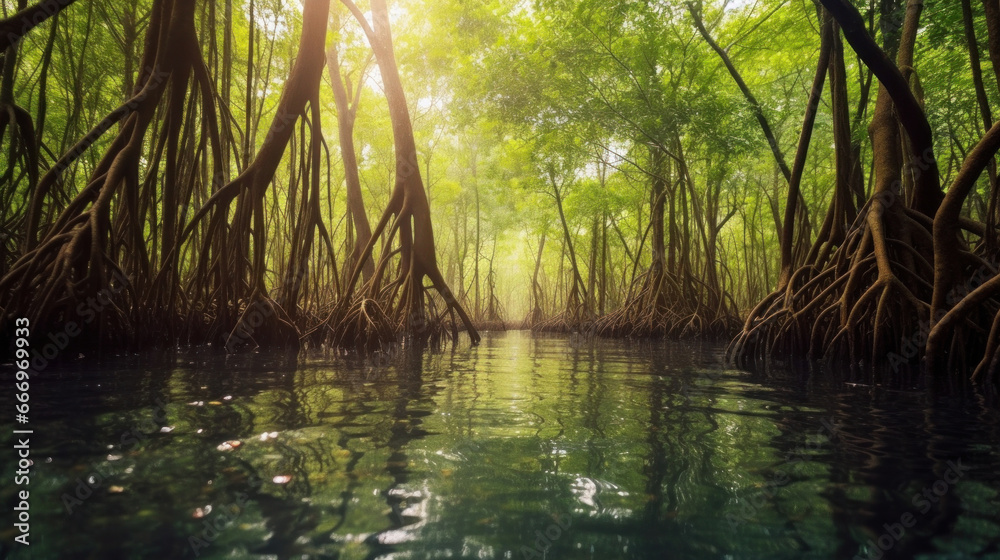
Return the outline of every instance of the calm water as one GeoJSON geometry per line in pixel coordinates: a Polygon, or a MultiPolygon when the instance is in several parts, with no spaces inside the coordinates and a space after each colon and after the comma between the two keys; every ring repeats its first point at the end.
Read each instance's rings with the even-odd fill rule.
{"type": "MultiPolygon", "coordinates": [[[[0,426],[4,464],[2,551],[13,558],[496,559],[599,559],[1000,558],[1000,415],[974,398],[935,398],[924,392],[889,391],[818,381],[806,374],[760,377],[724,368],[719,345],[636,345],[514,333],[488,334],[480,347],[362,361],[262,356],[227,358],[191,352],[169,358],[169,367],[120,363],[98,369],[50,374],[32,385],[31,547],[12,548],[11,424],[0,426]]],[[[5,389],[0,407],[13,408],[5,389]]]]}

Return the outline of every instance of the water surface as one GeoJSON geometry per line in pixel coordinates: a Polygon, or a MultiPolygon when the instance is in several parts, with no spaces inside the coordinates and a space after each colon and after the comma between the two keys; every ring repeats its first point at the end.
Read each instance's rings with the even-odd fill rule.
{"type": "MultiPolygon", "coordinates": [[[[764,378],[724,367],[721,346],[696,343],[638,344],[513,333],[487,333],[481,346],[436,352],[402,352],[366,360],[261,355],[226,357],[190,351],[166,357],[123,360],[66,372],[45,372],[32,386],[31,547],[10,548],[14,530],[4,522],[2,553],[14,558],[411,559],[585,559],[1000,558],[1000,419],[992,406],[973,397],[945,397],[829,382],[801,370],[764,378]]],[[[9,520],[15,490],[6,482],[0,491],[9,520]]],[[[11,424],[0,426],[3,448],[12,449],[11,424]]],[[[0,407],[13,408],[8,392],[3,392],[0,407]]]]}

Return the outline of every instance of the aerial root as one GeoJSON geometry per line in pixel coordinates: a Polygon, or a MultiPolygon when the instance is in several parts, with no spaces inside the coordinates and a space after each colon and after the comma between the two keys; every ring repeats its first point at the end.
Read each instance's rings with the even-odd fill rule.
{"type": "Polygon", "coordinates": [[[642,283],[639,289],[631,292],[625,303],[620,309],[596,320],[589,330],[595,335],[612,338],[644,338],[663,337],[667,338],[712,337],[727,336],[739,328],[739,319],[726,305],[720,305],[715,308],[701,303],[701,298],[696,286],[702,286],[701,293],[709,293],[722,302],[721,294],[714,294],[702,283],[693,281],[683,282],[676,276],[654,266],[636,281],[642,283]]]}
{"type": "Polygon", "coordinates": [[[749,315],[742,329],[726,351],[731,361],[745,366],[771,356],[801,356],[848,363],[852,365],[885,363],[890,352],[910,356],[912,352],[904,352],[903,346],[919,334],[921,320],[928,320],[932,286],[925,280],[932,271],[929,224],[905,214],[899,206],[887,208],[883,215],[872,213],[870,205],[842,244],[822,267],[805,266],[798,269],[787,284],[764,299],[749,315]],[[884,228],[886,219],[894,220],[894,237],[887,235],[884,228]]]}

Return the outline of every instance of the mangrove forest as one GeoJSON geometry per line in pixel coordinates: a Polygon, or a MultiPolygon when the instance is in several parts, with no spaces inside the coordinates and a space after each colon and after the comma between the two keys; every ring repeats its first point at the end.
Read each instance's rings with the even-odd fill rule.
{"type": "Polygon", "coordinates": [[[0,326],[5,490],[0,558],[553,558],[557,559],[996,558],[1000,555],[1000,171],[1000,2],[994,0],[0,0],[0,326]]]}

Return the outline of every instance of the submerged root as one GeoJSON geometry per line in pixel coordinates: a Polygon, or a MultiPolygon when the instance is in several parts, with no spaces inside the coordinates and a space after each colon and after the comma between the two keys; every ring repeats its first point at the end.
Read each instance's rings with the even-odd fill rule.
{"type": "MultiPolygon", "coordinates": [[[[406,340],[422,345],[429,343],[435,345],[448,338],[457,340],[460,326],[467,330],[474,342],[478,342],[478,334],[445,285],[436,284],[439,293],[444,295],[445,305],[440,309],[428,288],[409,274],[403,274],[379,288],[380,280],[389,260],[399,252],[387,250],[378,266],[376,276],[355,293],[334,305],[327,317],[302,337],[318,344],[326,344],[339,348],[372,351],[406,340]]],[[[427,275],[434,279],[439,275],[433,272],[427,275]]]]}
{"type": "MultiPolygon", "coordinates": [[[[123,274],[101,253],[94,253],[91,244],[79,242],[89,233],[86,227],[66,233],[30,252],[16,262],[12,269],[0,282],[3,305],[3,329],[13,329],[14,318],[25,317],[29,319],[33,333],[67,333],[66,342],[73,348],[100,348],[107,344],[122,346],[135,338],[129,311],[133,308],[132,288],[123,274]]],[[[13,333],[0,332],[0,338],[13,333]]]]}
{"type": "Polygon", "coordinates": [[[824,265],[800,267],[785,285],[769,295],[750,313],[741,331],[728,347],[728,358],[742,367],[772,357],[803,356],[856,366],[888,363],[894,369],[918,365],[919,346],[926,340],[932,287],[925,279],[933,276],[929,225],[908,215],[900,205],[885,207],[877,198],[866,207],[843,243],[824,265]]]}
{"type": "Polygon", "coordinates": [[[284,309],[273,300],[258,294],[251,303],[243,307],[235,327],[232,328],[224,338],[226,352],[235,353],[248,348],[297,350],[299,346],[299,332],[284,309]]]}
{"type": "Polygon", "coordinates": [[[955,286],[948,295],[948,304],[953,304],[946,312],[942,312],[929,334],[927,344],[928,364],[936,369],[951,370],[972,370],[971,381],[988,385],[994,385],[1000,382],[1000,278],[994,265],[980,260],[978,266],[971,266],[974,261],[970,260],[970,265],[961,277],[967,279],[965,283],[955,286]]]}
{"type": "Polygon", "coordinates": [[[342,348],[353,348],[375,350],[398,340],[397,332],[392,322],[377,301],[365,297],[358,298],[346,309],[338,308],[317,328],[321,333],[318,339],[325,339],[334,346],[342,348]]]}
{"type": "Polygon", "coordinates": [[[595,321],[590,332],[598,336],[613,338],[646,338],[663,337],[667,338],[712,337],[729,336],[739,328],[739,320],[725,294],[708,288],[706,284],[672,274],[655,266],[635,281],[640,288],[631,294],[621,308],[595,321]],[[703,303],[705,301],[717,301],[715,305],[703,303]]]}
{"type": "MultiPolygon", "coordinates": [[[[148,336],[147,331],[162,332],[162,317],[172,317],[152,304],[150,274],[154,265],[145,249],[144,216],[136,197],[149,182],[142,178],[160,162],[159,154],[147,163],[145,150],[152,130],[158,134],[158,153],[180,141],[180,129],[174,120],[185,115],[179,104],[190,82],[201,84],[202,110],[200,131],[204,132],[212,118],[206,65],[199,55],[193,3],[154,3],[147,34],[162,39],[148,41],[142,58],[147,66],[130,98],[107,116],[52,165],[37,182],[32,179],[32,193],[25,212],[24,252],[0,280],[0,304],[4,318],[29,317],[34,332],[62,332],[72,323],[89,325],[72,342],[82,347],[105,344],[116,349],[126,348],[148,336]],[[117,125],[117,131],[99,158],[85,186],[59,211],[58,189],[64,171],[93,149],[100,138],[117,125]],[[158,108],[164,109],[168,118],[157,120],[158,108]],[[50,224],[45,224],[49,212],[59,216],[50,224]],[[174,94],[163,104],[168,89],[174,94]]],[[[173,174],[176,168],[172,161],[166,163],[168,183],[184,182],[173,174]]],[[[198,169],[202,161],[196,157],[188,167],[198,169]]],[[[180,200],[163,193],[164,200],[180,200]]],[[[166,227],[165,238],[175,233],[166,227]]]]}
{"type": "Polygon", "coordinates": [[[589,324],[581,321],[575,317],[577,314],[565,311],[551,317],[535,322],[530,325],[530,329],[535,332],[566,333],[583,332],[588,330],[589,324]]]}

